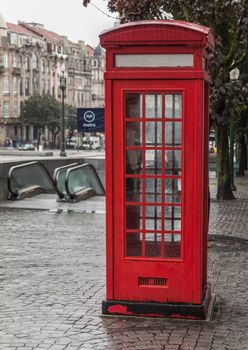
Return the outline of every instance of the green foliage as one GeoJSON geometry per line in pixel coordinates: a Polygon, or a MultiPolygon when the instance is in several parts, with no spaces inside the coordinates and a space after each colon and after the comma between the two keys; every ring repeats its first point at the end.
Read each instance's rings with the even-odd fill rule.
{"type": "Polygon", "coordinates": [[[24,124],[33,125],[38,128],[42,128],[46,126],[53,132],[57,128],[59,128],[59,126],[61,111],[60,103],[51,95],[33,95],[25,101],[22,107],[21,114],[21,118],[24,124]]]}
{"type": "MultiPolygon", "coordinates": [[[[166,19],[170,13],[170,18],[198,23],[212,28],[215,34],[216,40],[216,49],[211,58],[211,62],[210,67],[212,80],[211,107],[211,119],[213,123],[221,125],[228,123],[231,118],[239,118],[242,104],[247,103],[245,99],[248,91],[247,87],[243,82],[235,83],[231,83],[229,77],[229,72],[236,67],[239,67],[248,57],[248,0],[208,0],[157,0],[153,1],[149,0],[108,0],[108,9],[112,12],[117,12],[121,18],[121,22],[125,22],[149,19],[166,19]]],[[[83,3],[86,7],[92,0],[84,0],[83,3]]]]}
{"type": "MultiPolygon", "coordinates": [[[[23,124],[32,125],[40,130],[46,126],[52,133],[54,141],[55,139],[55,135],[59,133],[60,129],[61,116],[62,106],[60,102],[56,100],[54,96],[50,95],[33,95],[26,100],[23,105],[21,111],[21,117],[23,124]]],[[[65,116],[66,126],[68,130],[70,136],[72,136],[74,131],[77,127],[76,109],[74,107],[65,104],[65,116]]]]}
{"type": "MultiPolygon", "coordinates": [[[[236,125],[240,122],[242,113],[241,112],[247,105],[248,90],[246,81],[243,79],[235,82],[231,82],[229,76],[230,71],[235,68],[240,68],[242,64],[248,60],[248,0],[153,0],[131,0],[127,1],[123,0],[108,0],[108,9],[112,12],[116,12],[120,15],[122,23],[132,21],[143,20],[172,18],[178,20],[182,20],[201,24],[212,28],[215,34],[216,42],[216,48],[210,60],[211,88],[210,109],[211,123],[215,127],[217,139],[218,157],[217,166],[218,188],[218,198],[227,199],[233,198],[230,185],[228,147],[228,130],[231,123],[236,125]]],[[[84,0],[83,3],[86,7],[92,0],[84,0]]]]}
{"type": "Polygon", "coordinates": [[[66,124],[68,131],[69,137],[72,137],[73,135],[74,130],[78,129],[77,128],[77,121],[76,108],[75,108],[71,106],[66,106],[66,114],[67,118],[66,120],[66,124]]]}

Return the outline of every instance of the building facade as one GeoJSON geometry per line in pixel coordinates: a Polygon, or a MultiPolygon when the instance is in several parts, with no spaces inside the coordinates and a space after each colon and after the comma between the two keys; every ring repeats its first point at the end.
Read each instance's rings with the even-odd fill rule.
{"type": "MultiPolygon", "coordinates": [[[[22,103],[32,95],[37,94],[41,95],[46,94],[52,94],[56,99],[61,101],[62,97],[60,86],[60,77],[63,73],[67,78],[67,85],[65,97],[65,103],[74,107],[103,107],[104,103],[103,72],[105,68],[105,58],[104,53],[99,46],[95,49],[91,49],[82,41],[75,43],[69,40],[66,36],[62,36],[46,29],[43,25],[36,23],[29,23],[19,22],[18,24],[6,23],[3,17],[0,14],[0,145],[4,145],[7,140],[11,140],[18,139],[24,142],[32,142],[36,137],[36,132],[32,125],[23,125],[20,119],[20,115],[22,103]]],[[[45,139],[49,138],[47,129],[45,132],[45,139]]]]}

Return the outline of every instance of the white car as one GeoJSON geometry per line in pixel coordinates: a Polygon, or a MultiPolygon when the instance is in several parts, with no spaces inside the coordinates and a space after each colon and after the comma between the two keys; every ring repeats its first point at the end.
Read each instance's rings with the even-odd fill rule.
{"type": "Polygon", "coordinates": [[[33,151],[35,150],[35,146],[32,144],[23,144],[25,145],[20,145],[19,148],[19,150],[28,151],[33,151]]]}

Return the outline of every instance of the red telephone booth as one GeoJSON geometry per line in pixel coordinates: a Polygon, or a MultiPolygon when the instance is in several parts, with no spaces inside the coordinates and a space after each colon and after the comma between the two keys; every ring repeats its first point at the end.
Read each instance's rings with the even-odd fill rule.
{"type": "Polygon", "coordinates": [[[211,29],[199,25],[173,20],[163,21],[140,21],[123,25],[104,32],[100,36],[101,44],[106,50],[106,70],[105,74],[106,94],[105,116],[106,120],[106,168],[107,252],[107,296],[103,304],[103,313],[128,315],[168,317],[204,318],[210,298],[210,288],[207,282],[208,181],[208,116],[209,84],[210,80],[208,70],[209,55],[214,49],[214,37],[211,29]]]}

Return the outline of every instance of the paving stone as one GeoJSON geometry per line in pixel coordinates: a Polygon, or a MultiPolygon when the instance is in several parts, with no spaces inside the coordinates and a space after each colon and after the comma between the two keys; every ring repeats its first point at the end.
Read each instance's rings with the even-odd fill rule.
{"type": "MultiPolygon", "coordinates": [[[[248,350],[248,304],[247,291],[248,269],[248,246],[246,242],[248,229],[248,179],[238,179],[237,200],[220,202],[213,200],[211,204],[209,255],[209,280],[216,295],[216,303],[212,321],[208,323],[179,320],[144,319],[101,317],[101,302],[105,296],[105,258],[104,254],[105,234],[104,215],[89,214],[63,213],[59,214],[54,212],[8,209],[0,208],[0,215],[0,350],[29,350],[33,349],[50,350],[79,350],[154,350],[248,350]]],[[[210,187],[214,199],[214,178],[210,187]]]]}

